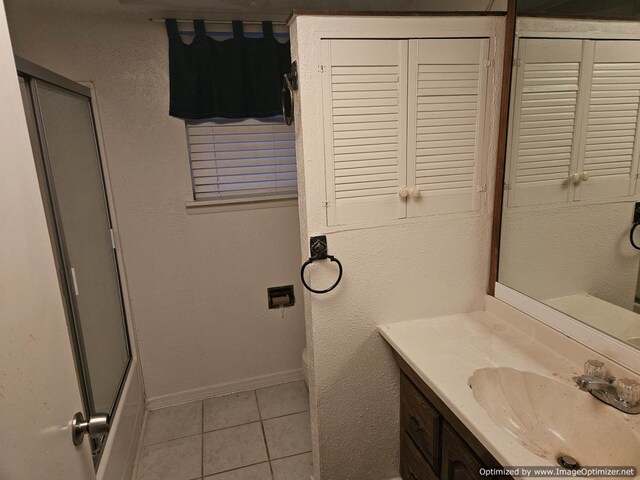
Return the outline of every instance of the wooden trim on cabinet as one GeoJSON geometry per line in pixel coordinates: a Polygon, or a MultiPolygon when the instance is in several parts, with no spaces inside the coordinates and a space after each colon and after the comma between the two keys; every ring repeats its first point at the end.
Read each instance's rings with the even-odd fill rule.
{"type": "Polygon", "coordinates": [[[577,13],[564,13],[538,12],[522,10],[518,13],[522,17],[546,18],[555,19],[582,20],[605,21],[624,21],[631,22],[640,20],[640,14],[632,15],[605,15],[577,13]]]}
{"type": "Polygon", "coordinates": [[[515,39],[515,33],[517,0],[508,0],[506,20],[505,45],[503,64],[503,70],[499,128],[496,174],[494,194],[493,221],[491,239],[491,254],[489,282],[487,292],[490,296],[495,296],[495,285],[497,281],[498,273],[501,227],[502,220],[503,202],[508,136],[508,125],[513,56],[515,39]]]}
{"type": "Polygon", "coordinates": [[[347,10],[300,9],[293,9],[288,17],[286,23],[289,23],[295,16],[353,16],[359,17],[376,16],[423,16],[427,17],[450,16],[505,16],[505,11],[369,11],[347,10]]]}

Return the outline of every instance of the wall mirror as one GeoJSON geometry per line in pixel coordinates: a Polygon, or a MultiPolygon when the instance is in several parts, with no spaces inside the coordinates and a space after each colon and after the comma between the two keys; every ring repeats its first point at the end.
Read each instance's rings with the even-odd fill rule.
{"type": "Polygon", "coordinates": [[[632,233],[640,217],[640,2],[632,0],[583,1],[579,0],[519,0],[517,4],[504,173],[499,254],[497,260],[496,297],[516,299],[548,314],[559,313],[560,323],[552,325],[587,343],[587,338],[606,337],[624,342],[623,349],[640,348],[640,226],[632,233]]]}

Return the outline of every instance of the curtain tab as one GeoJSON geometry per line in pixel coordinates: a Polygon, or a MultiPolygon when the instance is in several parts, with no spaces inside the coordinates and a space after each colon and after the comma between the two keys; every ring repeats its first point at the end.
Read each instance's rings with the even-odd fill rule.
{"type": "Polygon", "coordinates": [[[239,21],[235,20],[232,22],[234,38],[244,38],[243,25],[242,21],[239,21]]]}

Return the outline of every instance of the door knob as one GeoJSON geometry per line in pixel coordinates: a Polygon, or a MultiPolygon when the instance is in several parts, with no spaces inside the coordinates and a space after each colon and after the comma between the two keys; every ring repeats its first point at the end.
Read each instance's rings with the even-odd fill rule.
{"type": "Polygon", "coordinates": [[[581,180],[583,181],[587,181],[589,178],[589,174],[587,172],[583,172],[581,175],[581,180]]]}
{"type": "Polygon", "coordinates": [[[571,175],[570,174],[569,178],[572,182],[577,184],[578,183],[581,181],[582,177],[580,173],[575,173],[571,175]]]}
{"type": "Polygon", "coordinates": [[[400,188],[398,194],[399,192],[399,196],[404,199],[408,197],[409,193],[408,189],[403,187],[404,188],[400,188]]]}
{"type": "Polygon", "coordinates": [[[77,446],[81,444],[85,434],[89,434],[90,438],[94,439],[102,437],[108,433],[110,428],[110,418],[108,414],[100,413],[91,416],[86,421],[82,412],[77,412],[72,419],[71,428],[72,438],[73,444],[77,446]]]}
{"type": "Polygon", "coordinates": [[[421,195],[421,191],[419,187],[413,187],[410,192],[411,196],[414,198],[419,198],[421,195]]]}

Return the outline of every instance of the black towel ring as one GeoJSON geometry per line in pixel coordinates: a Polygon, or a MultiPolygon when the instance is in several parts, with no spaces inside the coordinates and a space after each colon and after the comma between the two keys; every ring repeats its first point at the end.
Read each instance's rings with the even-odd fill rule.
{"type": "Polygon", "coordinates": [[[635,222],[632,226],[630,232],[630,242],[633,247],[638,250],[640,250],[640,246],[635,242],[634,238],[634,234],[637,227],[640,226],[640,222],[635,222]]]}
{"type": "Polygon", "coordinates": [[[340,282],[342,277],[343,271],[342,264],[338,259],[331,255],[328,255],[321,258],[316,258],[312,257],[305,261],[301,268],[301,279],[303,284],[305,288],[313,293],[320,294],[324,294],[329,292],[336,288],[340,282]],[[319,260],[321,259],[328,259],[332,262],[337,263],[339,270],[339,274],[337,279],[335,283],[327,289],[319,290],[313,288],[306,283],[304,276],[304,272],[307,266],[314,262],[315,260],[319,260]]]}

